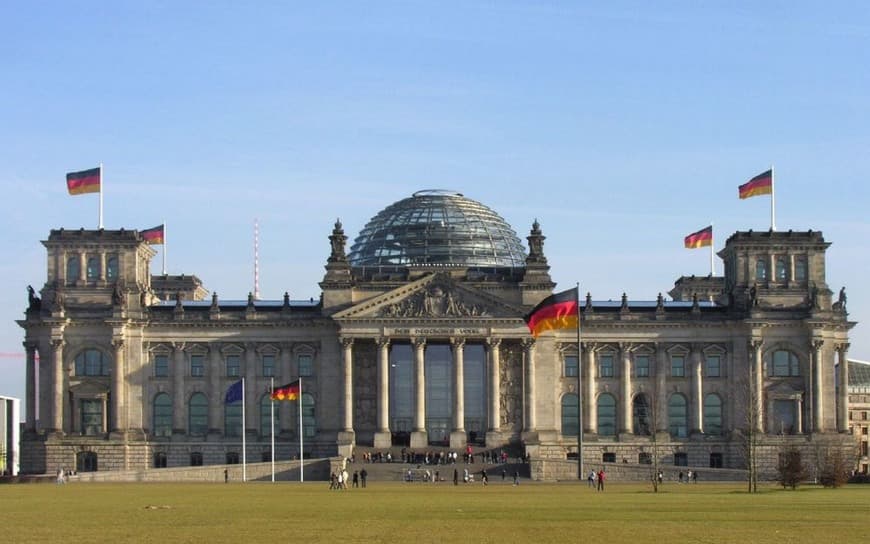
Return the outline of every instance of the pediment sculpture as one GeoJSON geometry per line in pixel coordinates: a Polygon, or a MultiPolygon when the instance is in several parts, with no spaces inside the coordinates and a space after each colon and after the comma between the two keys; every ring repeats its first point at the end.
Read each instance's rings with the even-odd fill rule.
{"type": "Polygon", "coordinates": [[[468,302],[461,299],[445,285],[429,285],[425,290],[416,293],[396,303],[386,306],[380,310],[379,317],[474,317],[487,315],[487,309],[481,305],[468,302]]]}

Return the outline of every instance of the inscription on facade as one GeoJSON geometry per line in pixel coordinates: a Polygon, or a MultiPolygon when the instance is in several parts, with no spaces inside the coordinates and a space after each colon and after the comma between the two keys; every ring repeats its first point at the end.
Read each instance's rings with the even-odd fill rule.
{"type": "Polygon", "coordinates": [[[484,336],[488,335],[488,329],[484,328],[442,328],[420,327],[409,327],[405,328],[391,328],[385,329],[385,336],[413,337],[422,336],[429,337],[478,336],[484,336]]]}

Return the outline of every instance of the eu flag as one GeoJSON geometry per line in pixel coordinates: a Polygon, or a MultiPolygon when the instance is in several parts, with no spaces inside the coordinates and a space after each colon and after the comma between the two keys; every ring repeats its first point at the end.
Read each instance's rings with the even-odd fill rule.
{"type": "Polygon", "coordinates": [[[239,401],[243,400],[243,380],[239,380],[239,381],[231,385],[227,390],[225,397],[225,404],[230,404],[239,401]]]}

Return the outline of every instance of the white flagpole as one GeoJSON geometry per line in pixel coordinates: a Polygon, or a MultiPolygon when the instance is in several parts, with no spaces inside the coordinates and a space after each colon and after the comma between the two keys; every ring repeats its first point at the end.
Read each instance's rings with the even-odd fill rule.
{"type": "Polygon", "coordinates": [[[715,276],[714,251],[715,232],[713,226],[713,221],[710,224],[711,229],[710,260],[710,265],[711,277],[715,276]]]}
{"type": "Polygon", "coordinates": [[[303,440],[304,432],[303,428],[302,405],[302,396],[303,392],[302,387],[302,379],[300,375],[299,380],[298,410],[298,418],[299,448],[300,470],[300,483],[304,481],[304,455],[303,440]]]}
{"type": "Polygon", "coordinates": [[[271,397],[272,393],[274,390],[274,377],[270,377],[270,382],[271,385],[270,390],[271,423],[271,481],[275,483],[275,410],[275,401],[271,397]]]}
{"type": "Polygon", "coordinates": [[[578,400],[578,480],[582,480],[584,471],[583,438],[583,399],[582,362],[581,339],[581,330],[580,317],[581,319],[579,296],[579,282],[576,282],[576,288],[575,299],[577,315],[577,344],[578,400]]]}
{"type": "Polygon", "coordinates": [[[241,378],[242,386],[242,420],[241,424],[242,428],[242,453],[243,475],[243,482],[246,482],[246,443],[245,420],[245,405],[246,401],[245,394],[245,378],[243,377],[241,378]]]}
{"type": "Polygon", "coordinates": [[[99,195],[99,223],[98,228],[103,230],[103,195],[104,183],[103,168],[103,164],[101,161],[99,168],[100,172],[99,195]]]}
{"type": "Polygon", "coordinates": [[[776,231],[775,212],[775,183],[774,168],[772,164],[771,166],[771,222],[771,231],[776,231]]]}
{"type": "Polygon", "coordinates": [[[162,272],[163,275],[167,275],[166,254],[167,256],[167,230],[166,223],[164,220],[163,225],[163,239],[162,272]]]}

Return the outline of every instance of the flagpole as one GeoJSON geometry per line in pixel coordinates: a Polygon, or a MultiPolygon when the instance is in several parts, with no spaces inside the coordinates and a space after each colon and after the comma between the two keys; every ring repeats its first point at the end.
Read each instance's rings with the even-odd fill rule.
{"type": "Polygon", "coordinates": [[[270,397],[271,419],[271,481],[275,483],[275,407],[275,402],[271,395],[274,391],[274,377],[270,377],[270,397]]]}
{"type": "Polygon", "coordinates": [[[245,396],[245,378],[243,377],[241,378],[242,386],[242,419],[241,423],[242,429],[242,453],[243,475],[243,482],[246,482],[246,443],[245,420],[245,405],[246,401],[245,396]]]}
{"type": "Polygon", "coordinates": [[[771,175],[771,231],[776,231],[775,214],[775,183],[774,168],[772,164],[770,169],[771,175]]]}
{"type": "Polygon", "coordinates": [[[713,222],[710,223],[711,231],[710,257],[710,265],[711,277],[715,276],[714,253],[714,245],[715,238],[713,226],[713,222]]]}
{"type": "Polygon", "coordinates": [[[103,167],[102,161],[99,166],[100,173],[99,194],[99,223],[98,228],[103,230],[103,190],[104,186],[103,167]]]}
{"type": "Polygon", "coordinates": [[[302,397],[303,393],[302,382],[302,378],[300,375],[299,380],[298,409],[298,420],[299,448],[300,470],[300,483],[304,482],[304,458],[303,439],[304,433],[303,428],[302,405],[302,397]]]}
{"type": "Polygon", "coordinates": [[[584,471],[583,440],[583,392],[582,369],[581,335],[580,314],[579,291],[579,281],[576,285],[575,299],[577,315],[577,356],[578,404],[578,480],[582,480],[584,471]]]}
{"type": "Polygon", "coordinates": [[[166,223],[164,220],[163,225],[163,244],[162,267],[162,273],[164,276],[167,275],[166,257],[167,251],[167,232],[166,223]]]}

